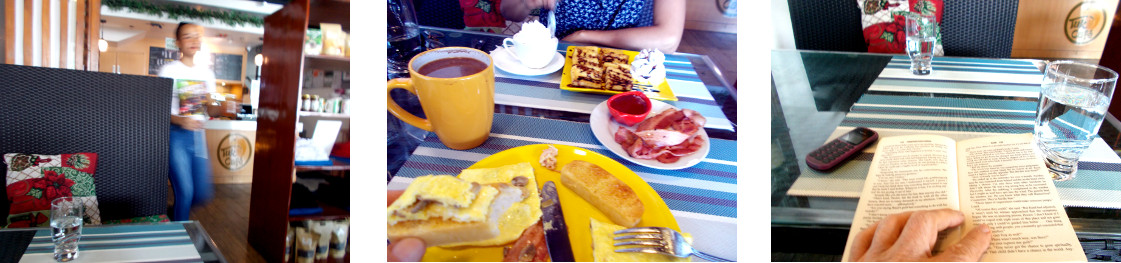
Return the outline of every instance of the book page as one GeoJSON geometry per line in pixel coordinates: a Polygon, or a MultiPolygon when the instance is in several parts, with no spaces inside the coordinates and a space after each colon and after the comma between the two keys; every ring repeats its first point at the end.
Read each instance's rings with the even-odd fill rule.
{"type": "MultiPolygon", "coordinates": [[[[884,138],[880,139],[866,179],[845,247],[843,261],[850,261],[849,256],[853,239],[861,231],[889,215],[907,211],[946,208],[958,209],[958,198],[956,169],[955,142],[950,138],[932,135],[911,135],[884,138]]],[[[955,231],[948,231],[944,239],[956,240],[960,234],[955,231]]]]}
{"type": "Polygon", "coordinates": [[[966,218],[964,225],[967,231],[980,224],[988,224],[992,230],[992,239],[988,251],[981,261],[1087,261],[1086,257],[1059,199],[1056,189],[1042,158],[1037,154],[1031,133],[973,139],[959,142],[958,147],[962,211],[966,218]]]}

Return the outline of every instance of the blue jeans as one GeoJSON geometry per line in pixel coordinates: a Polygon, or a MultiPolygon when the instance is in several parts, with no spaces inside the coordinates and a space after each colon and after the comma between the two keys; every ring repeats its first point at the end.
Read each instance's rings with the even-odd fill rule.
{"type": "Polygon", "coordinates": [[[174,194],[174,203],[170,218],[174,221],[184,221],[189,220],[189,214],[191,207],[201,205],[213,198],[213,188],[209,160],[200,156],[197,151],[206,151],[206,149],[196,149],[196,134],[203,131],[190,131],[173,124],[170,129],[170,147],[169,175],[174,194]]]}

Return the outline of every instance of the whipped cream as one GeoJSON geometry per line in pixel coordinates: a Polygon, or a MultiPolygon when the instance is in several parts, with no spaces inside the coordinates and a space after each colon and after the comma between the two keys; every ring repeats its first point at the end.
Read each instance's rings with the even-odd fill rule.
{"type": "Polygon", "coordinates": [[[631,70],[632,78],[641,83],[653,85],[661,83],[665,79],[666,73],[664,64],[665,60],[665,54],[656,49],[642,49],[631,64],[632,65],[631,70]]]}
{"type": "Polygon", "coordinates": [[[518,33],[514,34],[513,38],[519,42],[526,43],[532,43],[538,41],[548,40],[555,37],[550,33],[549,29],[540,23],[536,21],[530,21],[522,24],[520,31],[518,33]]]}

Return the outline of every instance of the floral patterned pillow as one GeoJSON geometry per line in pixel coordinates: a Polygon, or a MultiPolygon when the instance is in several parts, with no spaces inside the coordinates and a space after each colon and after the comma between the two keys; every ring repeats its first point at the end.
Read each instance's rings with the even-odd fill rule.
{"type": "Polygon", "coordinates": [[[73,197],[85,205],[85,223],[93,225],[101,224],[94,182],[94,176],[97,164],[97,153],[82,153],[51,155],[8,153],[3,156],[7,169],[6,183],[7,197],[10,204],[9,215],[5,221],[0,223],[10,228],[21,227],[49,227],[50,201],[59,197],[73,197]]]}
{"type": "MultiPolygon", "coordinates": [[[[862,14],[862,23],[864,39],[868,45],[868,52],[879,53],[904,53],[906,45],[906,21],[905,14],[910,13],[916,13],[926,15],[932,15],[938,23],[942,23],[943,5],[943,0],[856,0],[862,14]]],[[[938,34],[935,41],[934,54],[938,56],[943,55],[941,34],[938,34]]]]}

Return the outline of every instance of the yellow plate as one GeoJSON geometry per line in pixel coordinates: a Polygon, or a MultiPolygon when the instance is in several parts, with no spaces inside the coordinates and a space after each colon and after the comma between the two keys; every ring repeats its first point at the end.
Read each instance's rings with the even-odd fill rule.
{"type": "MultiPolygon", "coordinates": [[[[593,260],[590,231],[590,217],[605,222],[612,222],[609,218],[560,182],[560,173],[541,167],[538,161],[543,150],[548,147],[544,144],[538,144],[518,147],[500,152],[483,159],[467,168],[491,168],[523,162],[532,163],[539,188],[549,181],[553,181],[556,185],[574,255],[576,261],[589,262],[593,260]]],[[[600,166],[621,180],[634,190],[644,205],[645,211],[638,226],[654,226],[667,227],[680,231],[679,227],[666,204],[654,190],[635,173],[618,162],[595,152],[572,146],[553,144],[559,151],[557,169],[574,160],[583,160],[600,166]]],[[[430,247],[422,260],[426,261],[503,261],[503,246],[492,246],[490,247],[470,247],[450,248],[430,247]]]]}
{"type": "MultiPolygon", "coordinates": [[[[566,51],[564,67],[562,69],[562,73],[560,87],[562,90],[566,90],[579,92],[612,95],[622,93],[621,91],[614,91],[598,89],[593,89],[569,86],[572,82],[569,73],[572,63],[572,57],[571,59],[572,50],[579,46],[569,46],[566,51]]],[[[667,81],[663,81],[657,86],[650,90],[638,89],[639,84],[637,82],[632,90],[641,90],[651,99],[670,101],[678,101],[670,88],[667,81]]],[[[628,63],[634,62],[635,57],[640,53],[635,51],[606,48],[601,48],[601,50],[609,50],[622,53],[628,55],[628,63]]]]}

